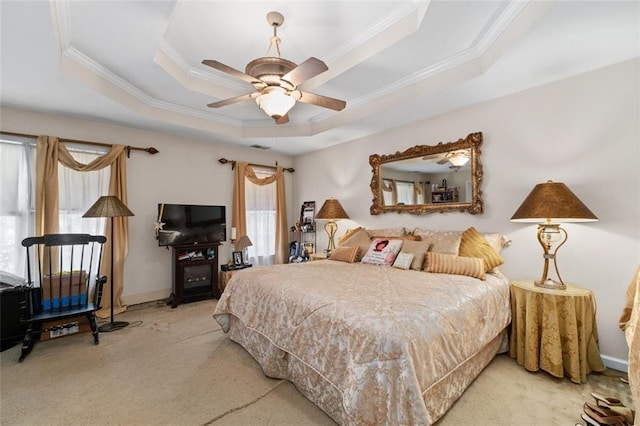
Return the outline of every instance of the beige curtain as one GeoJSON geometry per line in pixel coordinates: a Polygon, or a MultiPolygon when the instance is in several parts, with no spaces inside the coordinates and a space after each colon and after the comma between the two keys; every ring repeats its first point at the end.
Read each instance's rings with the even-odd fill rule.
{"type": "Polygon", "coordinates": [[[262,179],[257,177],[252,167],[245,162],[237,162],[234,177],[233,209],[232,222],[232,227],[236,227],[237,236],[246,235],[246,215],[245,192],[245,178],[254,184],[262,186],[276,183],[277,187],[276,212],[275,260],[275,264],[284,263],[288,260],[288,233],[286,213],[286,200],[284,176],[284,171],[282,167],[277,167],[275,174],[262,179]]]}
{"type": "MultiPolygon", "coordinates": [[[[424,193],[423,187],[421,182],[414,182],[413,185],[413,190],[414,204],[421,204],[420,201],[420,196],[425,194],[424,193]]],[[[424,202],[424,198],[423,200],[422,204],[424,202]]]]}
{"type": "MultiPolygon", "coordinates": [[[[37,139],[36,162],[36,235],[41,235],[57,233],[59,228],[58,217],[59,206],[58,191],[58,163],[77,171],[87,172],[101,169],[110,165],[111,169],[109,187],[109,195],[116,195],[126,206],[127,202],[126,165],[126,147],[122,145],[115,145],[104,155],[85,165],[76,161],[57,137],[41,136],[37,139]]],[[[114,283],[114,314],[123,312],[127,309],[122,302],[121,297],[123,289],[124,267],[124,260],[128,251],[128,222],[126,217],[117,217],[113,219],[114,229],[114,242],[113,277],[108,277],[114,283]]],[[[102,309],[95,314],[99,317],[104,318],[110,317],[111,286],[105,286],[102,301],[102,309]]],[[[112,242],[108,237],[103,254],[101,274],[111,275],[111,251],[110,246],[112,242]]],[[[107,220],[105,234],[111,237],[111,220],[107,220]]]]}

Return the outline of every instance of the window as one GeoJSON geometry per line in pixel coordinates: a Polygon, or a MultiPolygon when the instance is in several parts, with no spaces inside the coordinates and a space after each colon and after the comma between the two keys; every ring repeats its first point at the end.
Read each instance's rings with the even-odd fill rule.
{"type": "MultiPolygon", "coordinates": [[[[266,265],[273,264],[275,259],[276,212],[277,184],[273,184],[261,186],[254,184],[247,180],[245,186],[246,219],[247,233],[253,245],[248,248],[248,252],[249,262],[255,265],[266,265]]],[[[271,169],[261,168],[253,166],[253,168],[258,178],[264,178],[272,175],[276,172],[271,169]]]]}
{"type": "MultiPolygon", "coordinates": [[[[0,270],[26,277],[26,257],[21,242],[25,237],[35,235],[35,162],[36,142],[34,138],[9,137],[1,136],[0,141],[0,203],[0,270]]],[[[102,195],[108,193],[108,184],[110,173],[109,167],[93,172],[77,172],[59,164],[59,233],[79,233],[102,234],[104,230],[104,218],[81,218],[85,211],[102,195]]],[[[69,150],[78,162],[87,163],[104,154],[107,149],[93,149],[89,150],[76,146],[67,146],[69,150]]]]}

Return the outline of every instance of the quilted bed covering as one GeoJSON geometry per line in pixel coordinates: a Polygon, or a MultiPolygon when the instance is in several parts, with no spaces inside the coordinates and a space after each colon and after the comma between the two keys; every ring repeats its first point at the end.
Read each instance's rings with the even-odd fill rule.
{"type": "Polygon", "coordinates": [[[217,304],[213,315],[225,332],[231,331],[231,338],[245,347],[260,364],[266,375],[290,380],[309,398],[340,424],[432,424],[464,391],[451,384],[464,383],[465,388],[497,352],[496,346],[478,369],[459,368],[477,355],[491,342],[496,342],[510,321],[509,281],[499,273],[488,274],[486,281],[464,276],[430,273],[372,265],[324,260],[304,263],[251,268],[236,272],[217,304]],[[471,376],[452,383],[449,377],[455,369],[471,376]],[[441,401],[433,401],[434,394],[441,401]],[[440,385],[436,392],[429,392],[440,385]]]}

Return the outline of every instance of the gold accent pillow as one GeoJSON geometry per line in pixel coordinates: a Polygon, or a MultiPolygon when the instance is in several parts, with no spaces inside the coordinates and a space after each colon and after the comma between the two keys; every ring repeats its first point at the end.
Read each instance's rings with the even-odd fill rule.
{"type": "Polygon", "coordinates": [[[340,247],[334,249],[330,254],[329,258],[330,260],[339,261],[350,263],[354,263],[358,257],[359,247],[356,246],[352,247],[348,247],[344,246],[340,247]]]}
{"type": "Polygon", "coordinates": [[[496,252],[482,234],[477,231],[474,227],[471,227],[462,233],[462,236],[458,253],[460,256],[480,258],[484,260],[485,268],[485,272],[489,272],[498,266],[504,263],[504,259],[496,252]]]}
{"type": "Polygon", "coordinates": [[[364,228],[360,227],[359,227],[352,229],[348,229],[343,235],[338,238],[338,244],[339,246],[343,245],[343,242],[348,240],[349,239],[359,231],[364,228]]]}
{"type": "Polygon", "coordinates": [[[370,245],[371,245],[371,241],[369,236],[365,229],[360,227],[358,228],[348,235],[348,238],[343,238],[339,244],[339,246],[344,247],[358,247],[360,248],[356,262],[360,260],[360,257],[364,255],[367,251],[370,245]]]}
{"type": "Polygon", "coordinates": [[[409,253],[414,256],[411,264],[410,269],[419,271],[423,269],[425,254],[430,248],[430,243],[427,241],[417,241],[405,240],[401,249],[401,253],[409,253]]]}
{"type": "Polygon", "coordinates": [[[431,251],[439,253],[459,255],[458,254],[462,231],[436,231],[425,229],[415,228],[412,235],[420,236],[422,241],[427,241],[431,243],[431,251]]]}
{"type": "Polygon", "coordinates": [[[431,252],[426,252],[426,264],[425,271],[428,272],[452,274],[469,276],[484,280],[486,279],[483,259],[479,258],[458,256],[456,255],[431,252]]]}

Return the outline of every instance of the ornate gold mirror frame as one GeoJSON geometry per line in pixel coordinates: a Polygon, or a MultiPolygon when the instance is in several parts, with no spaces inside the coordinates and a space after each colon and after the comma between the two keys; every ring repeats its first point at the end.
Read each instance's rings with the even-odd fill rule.
{"type": "Polygon", "coordinates": [[[483,175],[482,165],[480,160],[482,140],[482,132],[476,132],[454,142],[445,143],[441,142],[434,146],[426,145],[418,145],[394,154],[384,155],[372,154],[369,159],[373,174],[370,186],[372,191],[373,197],[370,213],[374,215],[390,212],[421,214],[450,211],[458,211],[479,214],[483,213],[483,206],[481,186],[483,175]],[[383,190],[390,191],[391,181],[395,187],[396,183],[390,176],[394,173],[399,176],[412,176],[402,182],[413,185],[416,200],[421,199],[422,203],[388,201],[386,205],[383,190]],[[457,155],[468,156],[468,162],[462,166],[456,166],[451,158],[457,155]],[[464,181],[465,185],[453,184],[447,188],[447,182],[464,181]],[[435,167],[433,163],[440,165],[440,170],[436,171],[427,170],[435,167]],[[425,163],[431,163],[430,167],[425,163]]]}

